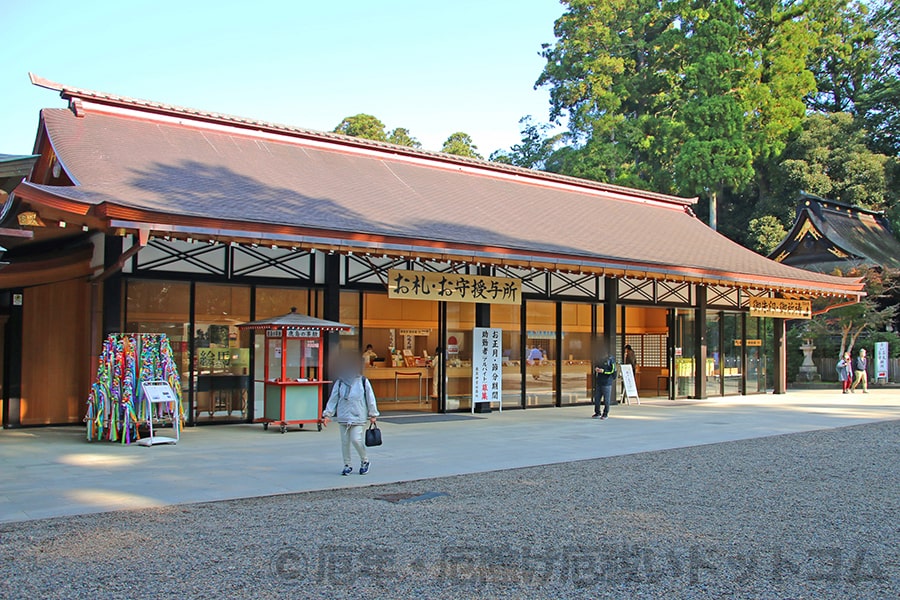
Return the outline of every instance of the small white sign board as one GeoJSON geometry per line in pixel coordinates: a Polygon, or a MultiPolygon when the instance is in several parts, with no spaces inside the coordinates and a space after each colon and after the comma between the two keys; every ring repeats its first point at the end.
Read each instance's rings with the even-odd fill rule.
{"type": "Polygon", "coordinates": [[[146,412],[149,428],[149,437],[138,440],[138,445],[149,446],[163,444],[176,444],[180,438],[180,427],[177,403],[177,396],[167,381],[148,381],[141,384],[143,397],[146,402],[146,412]],[[154,436],[153,425],[154,404],[173,403],[172,424],[176,437],[154,436]]]}
{"type": "Polygon", "coordinates": [[[629,364],[620,364],[625,391],[625,398],[627,402],[631,398],[635,398],[640,405],[640,400],[636,384],[634,372],[632,366],[629,364]]]}

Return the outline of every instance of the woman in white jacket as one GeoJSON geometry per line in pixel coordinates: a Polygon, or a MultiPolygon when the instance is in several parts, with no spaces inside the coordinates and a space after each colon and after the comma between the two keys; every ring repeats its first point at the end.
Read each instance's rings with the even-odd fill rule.
{"type": "Polygon", "coordinates": [[[333,385],[329,399],[323,412],[323,426],[327,426],[328,421],[333,418],[339,423],[344,464],[342,475],[352,474],[350,447],[352,443],[360,459],[359,475],[367,474],[370,465],[363,439],[365,429],[368,423],[375,423],[379,414],[374,393],[369,381],[359,373],[357,360],[343,357],[339,361],[338,374],[333,385]]]}

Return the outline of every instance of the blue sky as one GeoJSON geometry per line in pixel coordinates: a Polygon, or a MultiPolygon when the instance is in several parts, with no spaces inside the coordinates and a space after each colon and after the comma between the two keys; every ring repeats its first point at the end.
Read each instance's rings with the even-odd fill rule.
{"type": "Polygon", "coordinates": [[[438,150],[448,135],[460,130],[471,135],[482,156],[521,141],[519,118],[531,114],[538,123],[548,121],[548,90],[533,90],[544,63],[539,54],[542,43],[554,43],[553,22],[564,10],[557,0],[382,0],[292,1],[126,0],[0,0],[0,23],[4,32],[0,77],[0,154],[30,154],[41,108],[65,106],[55,92],[30,85],[28,72],[71,86],[326,131],[332,130],[344,117],[360,113],[374,114],[390,129],[405,126],[427,149],[438,150]]]}

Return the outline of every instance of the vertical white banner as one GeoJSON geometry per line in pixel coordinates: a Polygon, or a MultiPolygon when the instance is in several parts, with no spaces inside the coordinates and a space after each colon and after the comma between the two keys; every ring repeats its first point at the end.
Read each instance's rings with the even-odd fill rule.
{"type": "Polygon", "coordinates": [[[498,328],[475,327],[473,331],[472,370],[472,413],[476,403],[488,403],[497,402],[502,413],[502,330],[498,328]]]}
{"type": "Polygon", "coordinates": [[[889,348],[888,342],[877,342],[874,344],[875,348],[875,366],[874,373],[876,381],[882,380],[886,382],[888,378],[889,348]]]}

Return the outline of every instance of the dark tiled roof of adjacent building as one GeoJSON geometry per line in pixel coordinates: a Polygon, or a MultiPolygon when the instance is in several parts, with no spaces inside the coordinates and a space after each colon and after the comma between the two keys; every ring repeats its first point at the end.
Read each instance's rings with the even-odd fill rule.
{"type": "Polygon", "coordinates": [[[871,211],[826,199],[804,194],[800,199],[794,224],[790,233],[770,255],[774,259],[785,264],[823,273],[846,272],[863,265],[888,267],[894,269],[900,268],[900,243],[894,235],[884,213],[871,211]]]}
{"type": "Polygon", "coordinates": [[[42,129],[73,186],[22,184],[15,193],[37,203],[62,201],[81,206],[83,213],[160,226],[175,224],[183,229],[267,232],[267,240],[300,235],[378,249],[390,245],[450,250],[476,248],[493,256],[567,264],[588,270],[618,268],[655,277],[669,277],[816,292],[859,291],[854,280],[807,272],[767,259],[714,232],[692,214],[689,207],[695,200],[675,197],[332,134],[326,134],[61,87],[70,109],[44,109],[41,116],[42,129]]]}

